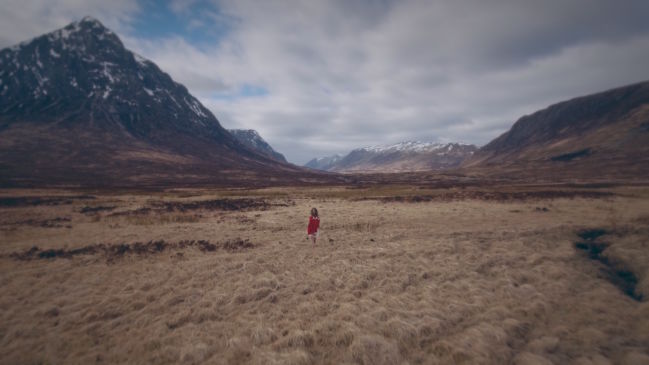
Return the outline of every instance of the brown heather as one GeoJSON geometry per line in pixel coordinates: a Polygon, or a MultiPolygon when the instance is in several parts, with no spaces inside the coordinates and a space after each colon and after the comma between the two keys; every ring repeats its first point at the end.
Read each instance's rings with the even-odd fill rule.
{"type": "Polygon", "coordinates": [[[567,186],[440,189],[383,186],[375,188],[279,188],[260,190],[182,190],[158,192],[71,192],[56,190],[2,190],[0,199],[0,364],[180,363],[193,364],[581,364],[648,364],[649,352],[649,190],[645,187],[572,188],[567,186]],[[306,240],[307,214],[313,205],[320,211],[322,232],[317,247],[306,240]]]}

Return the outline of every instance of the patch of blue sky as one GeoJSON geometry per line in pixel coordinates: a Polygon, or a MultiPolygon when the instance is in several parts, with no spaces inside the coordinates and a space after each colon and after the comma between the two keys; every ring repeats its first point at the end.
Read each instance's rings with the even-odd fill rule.
{"type": "Polygon", "coordinates": [[[269,91],[265,88],[260,86],[248,84],[244,84],[237,88],[230,91],[213,93],[209,96],[212,98],[222,100],[226,100],[230,101],[244,98],[263,97],[269,95],[269,91]]]}
{"type": "Polygon", "coordinates": [[[177,6],[175,1],[139,0],[140,10],[133,24],[134,30],[134,36],[146,39],[155,39],[175,37],[180,37],[198,48],[215,46],[227,35],[236,23],[236,19],[223,15],[212,2],[203,0],[190,1],[184,6],[177,6]]]}
{"type": "Polygon", "coordinates": [[[248,84],[244,84],[240,89],[240,95],[243,97],[256,97],[265,96],[269,94],[268,90],[266,88],[258,86],[248,84]]]}

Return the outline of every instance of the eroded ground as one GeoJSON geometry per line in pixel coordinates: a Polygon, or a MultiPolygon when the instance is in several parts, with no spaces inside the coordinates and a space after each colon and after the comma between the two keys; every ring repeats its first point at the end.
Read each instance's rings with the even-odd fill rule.
{"type": "Polygon", "coordinates": [[[481,189],[432,189],[393,187],[343,188],[141,192],[87,192],[4,190],[0,196],[0,363],[44,364],[97,363],[237,363],[480,364],[649,364],[649,188],[595,188],[523,187],[481,189]],[[307,214],[312,206],[318,207],[323,224],[319,243],[314,248],[306,239],[307,214]]]}

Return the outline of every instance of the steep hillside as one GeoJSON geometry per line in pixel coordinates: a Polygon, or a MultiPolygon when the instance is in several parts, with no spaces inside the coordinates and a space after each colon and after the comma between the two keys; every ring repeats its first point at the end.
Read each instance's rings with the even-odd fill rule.
{"type": "Polygon", "coordinates": [[[231,129],[227,131],[229,131],[237,140],[245,145],[250,148],[260,153],[268,156],[278,161],[286,163],[287,161],[285,157],[280,153],[276,151],[261,137],[257,131],[250,129],[231,129]]]}
{"type": "Polygon", "coordinates": [[[117,36],[95,19],[87,17],[61,29],[0,51],[0,185],[151,185],[170,183],[199,184],[238,181],[272,181],[308,179],[316,176],[275,160],[245,147],[221,126],[213,114],[188,92],[185,87],[175,82],[153,63],[127,50],[117,36]]]}
{"type": "Polygon", "coordinates": [[[470,159],[465,162],[464,167],[482,168],[503,171],[510,169],[527,174],[534,172],[547,176],[554,174],[588,178],[605,178],[628,177],[646,178],[649,174],[649,82],[643,82],[587,96],[577,98],[556,104],[519,119],[510,130],[483,147],[470,159]]]}

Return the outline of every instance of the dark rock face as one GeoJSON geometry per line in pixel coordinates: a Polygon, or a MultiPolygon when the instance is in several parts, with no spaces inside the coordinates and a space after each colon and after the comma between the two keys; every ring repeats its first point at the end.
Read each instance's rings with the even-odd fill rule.
{"type": "Polygon", "coordinates": [[[230,129],[229,132],[240,142],[246,146],[258,152],[268,156],[278,161],[286,163],[287,161],[283,155],[275,150],[261,137],[257,131],[250,129],[230,129]]]}
{"type": "Polygon", "coordinates": [[[61,29],[36,38],[29,42],[0,51],[1,80],[2,96],[0,100],[1,122],[3,126],[27,121],[43,123],[54,122],[64,125],[87,124],[107,130],[118,128],[133,136],[153,138],[158,135],[180,131],[192,132],[204,137],[222,138],[227,135],[211,112],[205,108],[181,85],[175,82],[153,63],[138,56],[125,48],[118,37],[95,19],[85,18],[61,29]]]}
{"type": "Polygon", "coordinates": [[[298,179],[304,171],[268,157],[246,147],[223,128],[215,117],[182,85],[175,82],[155,65],[125,48],[119,38],[97,20],[88,17],[58,30],[0,51],[0,185],[131,185],[176,183],[199,184],[261,179],[267,180],[298,179]]]}

